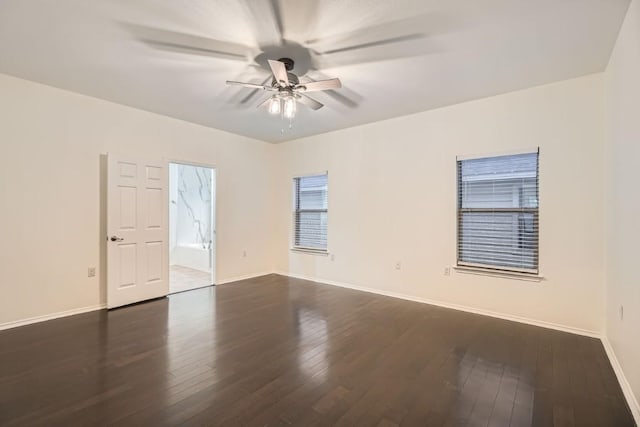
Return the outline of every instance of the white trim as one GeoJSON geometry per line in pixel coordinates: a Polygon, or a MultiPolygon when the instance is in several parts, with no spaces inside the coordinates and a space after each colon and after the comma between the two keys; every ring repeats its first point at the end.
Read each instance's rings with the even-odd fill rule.
{"type": "Polygon", "coordinates": [[[324,256],[328,256],[329,254],[328,250],[324,249],[315,249],[299,247],[293,247],[289,249],[291,250],[289,251],[298,253],[316,255],[324,256]]]}
{"type": "Polygon", "coordinates": [[[539,147],[534,147],[536,148],[506,150],[497,152],[489,153],[476,154],[464,155],[460,155],[456,156],[456,161],[470,160],[486,158],[525,154],[530,154],[539,153],[539,147]]]}
{"type": "Polygon", "coordinates": [[[171,201],[171,184],[170,165],[173,164],[191,166],[211,169],[213,181],[211,191],[212,198],[211,202],[213,206],[212,213],[213,219],[212,223],[213,257],[213,262],[211,278],[212,285],[217,285],[216,280],[218,261],[217,232],[218,216],[218,205],[217,201],[218,193],[218,170],[216,166],[212,164],[180,160],[174,160],[170,158],[164,158],[167,164],[167,201],[166,205],[167,227],[167,231],[166,235],[168,248],[166,258],[166,262],[168,274],[169,293],[167,295],[171,294],[170,264],[171,260],[170,248],[169,245],[170,241],[171,227],[169,223],[170,219],[171,201]]]}
{"type": "Polygon", "coordinates": [[[599,339],[602,343],[606,353],[615,373],[625,398],[637,425],[640,426],[640,405],[637,400],[612,347],[606,336],[599,332],[538,320],[480,309],[434,300],[410,296],[403,294],[349,284],[345,283],[314,278],[296,274],[276,271],[275,274],[314,282],[334,286],[356,290],[410,301],[433,305],[486,316],[542,327],[599,339]]]}
{"type": "Polygon", "coordinates": [[[240,281],[269,275],[275,273],[272,271],[265,271],[267,272],[262,272],[258,273],[243,275],[220,280],[217,281],[215,285],[217,286],[229,284],[240,281]]]}
{"type": "MultiPolygon", "coordinates": [[[[333,281],[315,279],[310,277],[277,271],[270,271],[254,274],[239,276],[219,281],[218,285],[231,284],[238,281],[274,274],[350,289],[437,306],[518,322],[600,339],[617,378],[636,423],[640,426],[640,405],[634,394],[614,351],[607,337],[595,332],[567,326],[501,313],[433,300],[409,296],[393,292],[385,291],[333,281]]],[[[27,325],[89,312],[105,309],[107,304],[100,304],[91,306],[54,313],[0,324],[0,331],[27,325]]]]}
{"type": "Polygon", "coordinates": [[[640,405],[630,385],[618,360],[614,350],[606,336],[603,336],[601,339],[605,350],[612,366],[627,402],[637,425],[640,425],[640,405]]]}
{"type": "Polygon", "coordinates": [[[545,280],[544,276],[537,274],[506,270],[494,269],[461,265],[453,266],[453,268],[457,273],[478,275],[519,280],[537,282],[545,280]]]}
{"type": "Polygon", "coordinates": [[[296,175],[292,175],[291,179],[302,178],[317,176],[327,175],[328,177],[328,170],[324,170],[319,172],[313,173],[309,173],[296,175]]]}
{"type": "Polygon", "coordinates": [[[396,298],[453,309],[470,313],[483,315],[506,320],[562,331],[595,338],[601,338],[601,333],[574,327],[508,314],[502,313],[435,300],[417,297],[399,293],[360,286],[339,282],[313,278],[296,274],[280,272],[276,272],[276,274],[309,281],[361,291],[396,298]]]}
{"type": "MultiPolygon", "coordinates": [[[[107,303],[84,307],[38,316],[7,322],[0,324],[0,331],[27,325],[75,315],[105,309],[107,308],[107,303]]],[[[227,284],[234,282],[263,276],[273,274],[273,271],[268,271],[266,272],[239,276],[219,281],[217,285],[227,284]]]]}
{"type": "Polygon", "coordinates": [[[96,305],[79,308],[63,311],[19,320],[7,322],[0,325],[0,330],[4,330],[46,321],[75,315],[99,310],[106,309],[106,304],[100,304],[96,305]]]}
{"type": "Polygon", "coordinates": [[[168,162],[166,163],[171,163],[189,166],[199,167],[212,169],[216,169],[216,165],[206,163],[189,161],[182,160],[178,160],[171,158],[166,158],[164,159],[168,162]]]}
{"type": "MultiPolygon", "coordinates": [[[[328,170],[322,172],[305,175],[296,175],[291,178],[292,188],[292,198],[291,202],[292,212],[291,221],[292,219],[290,234],[291,250],[301,252],[311,252],[306,248],[296,247],[295,243],[296,229],[297,198],[296,183],[296,179],[326,175],[327,179],[327,208],[325,209],[327,216],[327,233],[326,238],[328,247],[323,250],[328,254],[328,248],[330,224],[329,207],[329,193],[328,191],[330,182],[329,181],[328,170]]],[[[312,249],[310,250],[314,251],[316,250],[312,249]]]]}

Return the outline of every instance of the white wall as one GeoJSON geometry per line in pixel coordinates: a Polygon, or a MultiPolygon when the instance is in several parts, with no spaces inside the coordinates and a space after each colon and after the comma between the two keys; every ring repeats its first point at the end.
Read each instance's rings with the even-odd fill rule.
{"type": "Polygon", "coordinates": [[[601,332],[604,316],[603,119],[603,75],[598,74],[436,110],[298,140],[278,145],[277,193],[277,270],[295,275],[371,288],[417,298],[433,300],[596,332],[601,332]],[[540,146],[540,269],[546,280],[540,283],[457,273],[445,278],[443,268],[455,264],[456,228],[456,155],[486,154],[540,146]],[[324,171],[329,171],[329,250],[335,258],[291,252],[291,178],[296,175],[324,171]],[[393,267],[398,260],[402,263],[399,271],[393,267]]]}
{"type": "Polygon", "coordinates": [[[104,152],[136,155],[153,155],[175,160],[209,163],[216,166],[218,183],[217,204],[217,281],[223,281],[240,276],[272,271],[270,227],[272,207],[270,194],[274,147],[269,144],[7,76],[0,74],[0,188],[2,236],[0,240],[0,324],[105,303],[104,253],[101,243],[104,236],[104,192],[100,184],[104,179],[104,152]],[[97,277],[88,279],[86,269],[92,265],[99,269],[97,277]],[[242,257],[242,250],[247,250],[247,257],[242,257]]]}
{"type": "Polygon", "coordinates": [[[600,333],[606,320],[606,333],[636,396],[640,395],[640,273],[634,266],[640,234],[640,199],[636,187],[640,163],[640,0],[633,1],[606,74],[589,76],[281,144],[273,145],[11,77],[0,74],[0,186],[2,237],[0,241],[0,324],[64,311],[96,306],[105,302],[104,210],[105,152],[139,155],[150,153],[173,160],[213,164],[217,169],[217,282],[274,270],[286,273],[500,313],[600,333]],[[546,280],[540,283],[455,273],[445,278],[443,269],[455,263],[455,155],[486,154],[540,146],[540,269],[546,280]],[[291,177],[329,170],[329,249],[335,259],[291,252],[291,177]],[[87,267],[98,267],[97,278],[87,278],[87,267]],[[624,304],[624,321],[618,314],[624,304]]]}
{"type": "Polygon", "coordinates": [[[0,324],[104,303],[104,252],[102,248],[104,196],[100,181],[104,180],[104,152],[138,155],[151,153],[174,160],[210,163],[218,167],[217,281],[275,270],[325,280],[347,283],[598,332],[603,324],[603,219],[602,160],[603,112],[602,75],[595,75],[277,145],[272,145],[10,77],[0,75],[0,159],[0,193],[5,207],[0,213],[5,235],[0,243],[0,324]],[[441,272],[455,261],[455,155],[481,154],[541,146],[541,271],[547,280],[541,283],[458,274],[446,278],[441,272]],[[290,253],[291,180],[294,175],[329,170],[330,181],[329,248],[335,258],[290,253]],[[98,278],[87,278],[86,269],[98,266],[98,278]],[[393,269],[397,260],[403,264],[400,271],[393,269]]]}
{"type": "Polygon", "coordinates": [[[606,334],[635,395],[640,397],[640,270],[635,268],[640,238],[640,197],[637,187],[640,164],[640,0],[633,0],[606,73],[585,77],[285,143],[276,146],[0,74],[0,225],[0,324],[64,311],[96,306],[105,302],[104,211],[105,152],[138,155],[152,154],[173,160],[213,164],[217,169],[217,282],[242,276],[275,271],[489,311],[600,333],[606,323],[606,334]],[[489,154],[540,146],[540,269],[546,280],[540,283],[457,273],[445,278],[443,269],[455,263],[455,155],[489,154]],[[334,258],[291,252],[291,177],[329,170],[329,249],[334,258]],[[97,278],[87,278],[87,267],[98,267],[97,278]]]}
{"type": "Polygon", "coordinates": [[[635,396],[635,415],[640,418],[640,409],[637,403],[640,393],[640,276],[638,243],[640,239],[640,192],[639,188],[640,154],[640,0],[634,0],[631,4],[605,75],[607,124],[606,147],[606,228],[607,232],[606,283],[607,298],[606,319],[606,334],[635,396]],[[624,320],[620,316],[620,306],[624,306],[624,320]]]}

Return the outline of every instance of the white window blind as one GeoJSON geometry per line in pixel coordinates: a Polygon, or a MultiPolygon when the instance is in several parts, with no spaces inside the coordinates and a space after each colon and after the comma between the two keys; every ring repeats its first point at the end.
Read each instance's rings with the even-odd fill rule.
{"type": "Polygon", "coordinates": [[[458,265],[531,273],[538,273],[538,243],[539,239],[538,214],[538,152],[531,153],[463,160],[457,160],[458,178],[458,265]]]}
{"type": "Polygon", "coordinates": [[[299,177],[294,178],[295,207],[294,218],[294,247],[300,249],[308,249],[313,250],[326,251],[327,247],[327,227],[328,205],[328,178],[327,174],[299,177]]]}

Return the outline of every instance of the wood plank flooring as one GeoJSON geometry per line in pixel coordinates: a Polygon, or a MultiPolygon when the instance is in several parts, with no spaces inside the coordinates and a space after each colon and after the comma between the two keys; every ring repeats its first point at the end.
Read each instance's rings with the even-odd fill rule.
{"type": "Polygon", "coordinates": [[[336,426],[631,426],[635,425],[600,341],[595,339],[402,300],[272,275],[228,285],[185,292],[162,299],[111,311],[94,312],[0,332],[0,426],[162,426],[167,425],[336,426]]]}

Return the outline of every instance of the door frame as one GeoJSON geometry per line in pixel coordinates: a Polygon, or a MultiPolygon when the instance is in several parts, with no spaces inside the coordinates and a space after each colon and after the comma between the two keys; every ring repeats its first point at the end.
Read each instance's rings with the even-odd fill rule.
{"type": "Polygon", "coordinates": [[[212,286],[216,286],[218,273],[218,253],[217,230],[218,215],[217,190],[217,168],[215,165],[201,162],[197,162],[172,158],[163,158],[167,165],[167,172],[168,180],[167,191],[166,216],[168,225],[167,228],[167,268],[169,271],[168,283],[170,288],[171,283],[170,278],[170,254],[171,248],[169,247],[170,237],[170,193],[171,189],[170,164],[176,164],[199,167],[208,168],[212,170],[213,182],[212,191],[215,197],[212,201],[213,205],[213,211],[214,221],[212,222],[213,228],[213,245],[214,249],[213,262],[212,286]]]}

